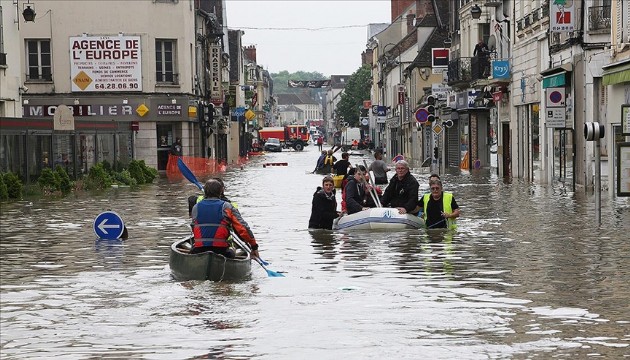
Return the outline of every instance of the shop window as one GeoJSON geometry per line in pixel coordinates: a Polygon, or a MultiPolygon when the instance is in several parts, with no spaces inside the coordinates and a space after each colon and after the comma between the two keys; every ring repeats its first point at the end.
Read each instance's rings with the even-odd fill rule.
{"type": "Polygon", "coordinates": [[[51,50],[50,39],[28,39],[26,43],[27,54],[26,59],[26,67],[27,71],[26,76],[27,80],[34,81],[52,81],[51,50]]]}

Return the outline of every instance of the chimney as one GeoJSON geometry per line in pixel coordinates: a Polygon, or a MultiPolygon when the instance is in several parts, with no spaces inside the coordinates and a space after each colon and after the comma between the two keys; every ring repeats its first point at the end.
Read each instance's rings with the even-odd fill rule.
{"type": "Polygon", "coordinates": [[[249,45],[244,48],[245,56],[247,59],[255,63],[257,63],[256,58],[256,46],[254,45],[249,45]]]}
{"type": "Polygon", "coordinates": [[[406,16],[407,30],[407,34],[411,33],[413,31],[414,27],[414,21],[416,18],[416,17],[412,10],[409,10],[409,12],[406,16]]]}

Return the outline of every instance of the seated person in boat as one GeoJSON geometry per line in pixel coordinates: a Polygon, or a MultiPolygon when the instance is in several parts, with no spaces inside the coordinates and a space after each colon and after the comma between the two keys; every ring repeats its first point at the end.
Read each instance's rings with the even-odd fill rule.
{"type": "Polygon", "coordinates": [[[194,243],[191,253],[198,253],[206,251],[211,251],[229,257],[233,257],[234,253],[229,250],[228,237],[229,239],[231,229],[244,241],[248,243],[251,249],[251,257],[258,257],[258,245],[252,232],[248,224],[242,217],[240,213],[230,202],[222,200],[221,197],[224,193],[224,188],[221,182],[215,179],[209,179],[204,186],[204,199],[196,204],[193,208],[191,213],[193,227],[194,243]]]}
{"type": "Polygon", "coordinates": [[[382,159],[382,153],[377,150],[374,154],[375,159],[369,166],[368,170],[373,171],[375,179],[375,184],[378,185],[387,184],[388,182],[387,173],[389,169],[386,164],[382,159]]]}
{"type": "Polygon", "coordinates": [[[328,174],[332,173],[332,169],[334,164],[337,160],[334,156],[333,154],[333,150],[328,150],[325,155],[324,158],[322,166],[319,168],[318,173],[323,174],[328,174]]]}
{"type": "Polygon", "coordinates": [[[419,184],[418,182],[409,171],[409,164],[404,160],[400,160],[396,162],[395,169],[396,175],[393,176],[384,192],[381,202],[383,207],[388,207],[397,208],[400,214],[414,213],[418,200],[419,184]]]}
{"type": "Polygon", "coordinates": [[[323,150],[320,155],[316,163],[316,166],[312,173],[319,172],[320,168],[322,168],[324,160],[326,156],[327,152],[326,150],[323,150]]]}
{"type": "Polygon", "coordinates": [[[369,175],[363,165],[359,165],[355,170],[353,177],[350,177],[344,191],[346,210],[348,214],[356,213],[376,206],[374,200],[370,194],[373,188],[371,184],[369,184],[369,175]]]}
{"type": "Polygon", "coordinates": [[[422,216],[425,221],[426,228],[454,228],[456,224],[454,220],[460,216],[460,209],[452,193],[443,191],[442,183],[439,179],[435,179],[432,174],[432,179],[429,183],[430,187],[430,193],[424,194],[418,204],[422,210],[422,216]]]}
{"type": "Polygon", "coordinates": [[[341,175],[345,176],[347,174],[348,170],[348,169],[351,165],[348,159],[350,155],[346,152],[342,152],[342,159],[337,161],[333,166],[334,173],[337,175],[341,175]]]}
{"type": "MultiPolygon", "coordinates": [[[[192,210],[195,204],[203,200],[204,199],[204,195],[192,195],[187,198],[188,203],[188,207],[189,217],[193,216],[192,215],[192,210]]],[[[219,181],[223,187],[225,192],[225,187],[224,183],[222,179],[218,177],[214,177],[213,179],[219,181]]],[[[224,201],[230,202],[227,197],[226,198],[224,191],[221,195],[220,199],[224,201]]],[[[235,202],[231,204],[236,208],[238,208],[238,207],[235,202]]]]}
{"type": "Polygon", "coordinates": [[[308,227],[314,229],[332,229],[333,220],[339,216],[339,212],[337,210],[337,205],[333,178],[329,176],[325,176],[322,181],[322,186],[317,188],[316,192],[313,194],[311,214],[308,227]]]}

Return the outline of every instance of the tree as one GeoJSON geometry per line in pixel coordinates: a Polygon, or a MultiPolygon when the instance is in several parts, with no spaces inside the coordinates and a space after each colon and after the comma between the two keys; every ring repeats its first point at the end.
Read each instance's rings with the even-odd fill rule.
{"type": "Polygon", "coordinates": [[[349,123],[350,127],[359,127],[360,111],[363,106],[363,100],[370,100],[370,91],[372,78],[371,75],[371,70],[368,65],[364,65],[351,75],[346,85],[336,108],[337,116],[344,118],[344,121],[349,123]]]}
{"type": "Polygon", "coordinates": [[[313,98],[316,99],[315,93],[325,91],[325,89],[297,88],[288,88],[288,80],[324,80],[329,78],[318,72],[309,72],[299,71],[294,73],[290,73],[285,70],[278,73],[274,73],[270,75],[273,80],[273,94],[281,94],[306,93],[313,98]]]}

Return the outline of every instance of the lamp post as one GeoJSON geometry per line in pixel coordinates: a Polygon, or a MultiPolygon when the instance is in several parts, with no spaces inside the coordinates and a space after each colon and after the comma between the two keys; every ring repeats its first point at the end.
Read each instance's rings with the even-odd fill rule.
{"type": "Polygon", "coordinates": [[[22,14],[25,21],[26,22],[34,22],[36,14],[35,10],[28,5],[27,5],[25,9],[23,10],[22,14]]]}
{"type": "Polygon", "coordinates": [[[475,3],[471,9],[471,14],[473,19],[480,19],[482,13],[482,9],[476,4],[475,3]]]}

